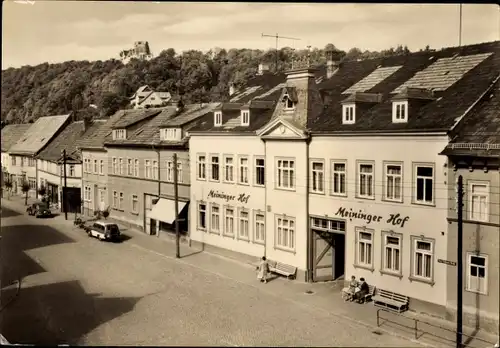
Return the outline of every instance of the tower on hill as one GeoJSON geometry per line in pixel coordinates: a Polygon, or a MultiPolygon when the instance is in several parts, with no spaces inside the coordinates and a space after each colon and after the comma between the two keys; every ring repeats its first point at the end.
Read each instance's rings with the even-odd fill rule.
{"type": "Polygon", "coordinates": [[[126,64],[133,58],[141,60],[149,60],[153,58],[149,45],[147,41],[138,41],[134,43],[134,48],[128,50],[124,50],[120,52],[120,58],[123,63],[126,64]]]}

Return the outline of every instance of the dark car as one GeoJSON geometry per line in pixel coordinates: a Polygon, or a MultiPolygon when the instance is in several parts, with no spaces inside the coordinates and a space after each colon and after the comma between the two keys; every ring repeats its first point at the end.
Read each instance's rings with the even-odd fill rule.
{"type": "Polygon", "coordinates": [[[48,203],[44,202],[35,202],[29,207],[27,209],[28,214],[37,217],[35,218],[50,217],[52,216],[48,203]]]}

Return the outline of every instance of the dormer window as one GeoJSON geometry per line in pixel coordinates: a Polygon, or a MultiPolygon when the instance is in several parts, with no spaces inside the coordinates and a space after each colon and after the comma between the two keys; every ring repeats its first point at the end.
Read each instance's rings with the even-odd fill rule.
{"type": "Polygon", "coordinates": [[[160,129],[160,136],[161,140],[170,141],[180,141],[182,137],[182,130],[179,128],[162,128],[164,129],[160,129]]]}
{"type": "Polygon", "coordinates": [[[343,113],[342,111],[343,117],[343,124],[354,124],[355,122],[355,104],[345,104],[341,107],[343,108],[343,113]]]}
{"type": "Polygon", "coordinates": [[[248,110],[243,110],[245,111],[241,111],[241,122],[242,126],[247,126],[249,125],[250,111],[248,110]]]}
{"type": "Polygon", "coordinates": [[[218,126],[216,127],[222,126],[222,112],[219,111],[214,113],[214,126],[218,126]]]}
{"type": "Polygon", "coordinates": [[[126,129],[115,129],[117,130],[113,130],[113,140],[127,139],[126,138],[126,129]]]}
{"type": "Polygon", "coordinates": [[[287,89],[283,95],[282,101],[283,105],[283,109],[286,111],[291,111],[295,109],[296,101],[296,93],[294,89],[287,89]]]}
{"type": "Polygon", "coordinates": [[[393,102],[392,111],[392,117],[393,123],[403,123],[408,121],[408,102],[406,101],[399,101],[397,102],[393,102]]]}

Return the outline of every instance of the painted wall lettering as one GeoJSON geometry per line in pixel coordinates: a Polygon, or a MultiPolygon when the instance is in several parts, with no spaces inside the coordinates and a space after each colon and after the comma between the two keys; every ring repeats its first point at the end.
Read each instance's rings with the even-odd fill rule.
{"type": "MultiPolygon", "coordinates": [[[[347,218],[351,221],[354,219],[358,219],[363,220],[368,224],[375,222],[381,222],[383,218],[382,216],[366,213],[361,210],[357,211],[353,211],[351,207],[349,210],[341,206],[335,214],[335,215],[340,217],[347,218]]],[[[386,223],[396,226],[404,227],[405,223],[409,221],[409,216],[403,217],[399,214],[390,214],[389,218],[385,219],[386,223]]]]}
{"type": "Polygon", "coordinates": [[[236,200],[243,203],[248,203],[250,197],[251,196],[244,193],[238,195],[238,198],[234,195],[229,194],[212,190],[210,190],[208,194],[209,199],[210,198],[216,198],[225,200],[227,202],[236,200]]]}

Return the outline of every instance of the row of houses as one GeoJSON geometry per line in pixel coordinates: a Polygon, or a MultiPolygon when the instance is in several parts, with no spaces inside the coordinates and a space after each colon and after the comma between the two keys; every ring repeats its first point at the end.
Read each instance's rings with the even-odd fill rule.
{"type": "MultiPolygon", "coordinates": [[[[236,257],[255,259],[262,256],[296,267],[298,280],[312,282],[363,277],[375,287],[410,296],[410,308],[454,319],[456,311],[457,277],[456,261],[461,256],[464,263],[464,319],[497,333],[499,306],[500,149],[500,64],[500,42],[488,43],[360,61],[339,61],[334,52],[330,52],[326,67],[311,67],[308,62],[295,62],[294,67],[284,74],[259,73],[241,91],[233,91],[229,102],[192,105],[170,102],[167,107],[120,111],[105,121],[95,121],[70,145],[77,148],[74,157],[81,169],[80,185],[84,214],[91,216],[96,211],[111,208],[111,217],[152,235],[172,231],[177,218],[187,242],[236,257]],[[464,226],[463,255],[457,255],[457,211],[456,182],[459,175],[464,177],[464,226]],[[178,176],[179,216],[175,216],[174,172],[178,176]]],[[[43,176],[31,174],[37,186],[43,176]]],[[[44,152],[33,148],[35,158],[44,152]]],[[[10,157],[19,155],[14,145],[10,157]]]]}

